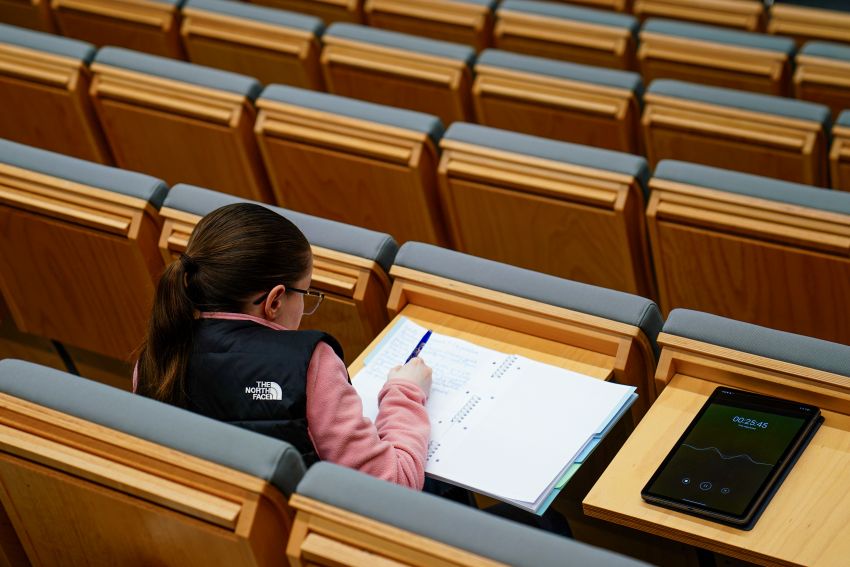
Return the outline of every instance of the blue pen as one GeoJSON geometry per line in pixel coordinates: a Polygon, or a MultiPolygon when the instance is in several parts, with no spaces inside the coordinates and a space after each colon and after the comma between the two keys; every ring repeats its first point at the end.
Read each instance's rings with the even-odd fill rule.
{"type": "Polygon", "coordinates": [[[428,330],[421,339],[405,362],[406,365],[412,359],[418,356],[431,336],[432,332],[431,330],[428,330]]]}

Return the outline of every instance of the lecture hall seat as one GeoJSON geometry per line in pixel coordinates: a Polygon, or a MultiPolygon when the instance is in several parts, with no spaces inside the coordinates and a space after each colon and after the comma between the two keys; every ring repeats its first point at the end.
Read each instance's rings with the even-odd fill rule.
{"type": "Polygon", "coordinates": [[[92,65],[94,79],[90,93],[116,163],[120,167],[157,176],[172,184],[179,182],[192,183],[270,203],[272,198],[253,133],[256,113],[253,102],[261,89],[259,82],[251,77],[119,48],[106,47],[99,50],[92,65]]]}
{"type": "MultiPolygon", "coordinates": [[[[143,338],[153,298],[155,282],[164,266],[157,245],[160,228],[158,213],[167,189],[161,180],[145,175],[101,165],[6,141],[0,140],[0,261],[0,287],[18,330],[128,363],[143,338]]],[[[130,376],[125,374],[122,385],[126,387],[130,376]]]]}
{"type": "Polygon", "coordinates": [[[50,0],[0,0],[0,22],[7,24],[44,32],[54,32],[56,28],[52,16],[50,8],[50,0]]]}
{"type": "Polygon", "coordinates": [[[809,40],[823,40],[850,43],[850,5],[844,0],[775,0],[770,7],[767,29],[769,33],[785,35],[795,37],[800,44],[809,40]]]}
{"type": "Polygon", "coordinates": [[[838,116],[842,110],[850,108],[850,44],[842,44],[833,42],[813,41],[805,44],[796,57],[796,68],[793,79],[795,96],[800,99],[811,101],[829,106],[833,116],[838,116]]]}
{"type": "Polygon", "coordinates": [[[659,78],[651,83],[644,97],[645,106],[642,120],[648,161],[653,167],[662,159],[681,160],[819,186],[828,186],[826,162],[827,152],[827,134],[830,122],[830,108],[819,104],[773,96],[659,78]]]}
{"type": "Polygon", "coordinates": [[[448,241],[437,194],[436,171],[439,158],[437,147],[444,128],[436,116],[293,87],[271,85],[262,92],[257,102],[259,113],[256,132],[277,203],[290,209],[391,234],[401,243],[412,239],[444,245],[448,241]]]}
{"type": "Polygon", "coordinates": [[[362,23],[363,17],[363,0],[247,0],[251,3],[264,6],[292,11],[317,17],[328,23],[337,22],[362,23]]]}
{"type": "Polygon", "coordinates": [[[95,48],[91,44],[12,26],[0,24],[0,109],[0,137],[91,161],[110,163],[111,157],[88,94],[91,78],[88,66],[95,54],[95,48]]]}
{"type": "Polygon", "coordinates": [[[611,567],[637,567],[646,564],[614,553],[500,518],[437,496],[406,489],[330,463],[319,463],[311,467],[297,487],[290,502],[297,515],[287,551],[292,566],[318,565],[322,566],[388,564],[413,566],[448,565],[463,566],[498,565],[561,567],[593,565],[611,567]]]}
{"type": "Polygon", "coordinates": [[[763,177],[665,159],[658,165],[650,182],[651,195],[647,212],[653,262],[658,283],[660,306],[665,314],[678,307],[703,311],[781,330],[850,345],[850,319],[843,316],[850,308],[850,194],[763,177]]]}
{"type": "MultiPolygon", "coordinates": [[[[348,362],[354,359],[372,340],[388,322],[385,308],[390,286],[388,273],[399,246],[389,235],[296,212],[275,207],[270,208],[289,219],[301,229],[311,244],[313,251],[314,271],[311,286],[327,295],[316,313],[303,319],[301,327],[326,331],[333,335],[342,345],[348,362]]],[[[206,214],[224,205],[243,201],[233,196],[179,183],[169,191],[160,213],[164,220],[159,245],[164,262],[169,263],[185,250],[189,237],[198,221],[206,214]]]]}
{"type": "Polygon", "coordinates": [[[640,44],[637,55],[640,70],[644,80],[648,83],[655,79],[662,78],[674,79],[768,94],[786,96],[790,95],[790,78],[796,45],[793,39],[702,24],[690,23],[658,18],[649,18],[643,25],[639,36],[640,44]]]}
{"type": "Polygon", "coordinates": [[[649,17],[663,17],[752,31],[763,31],[766,13],[765,3],[761,0],[634,0],[633,12],[641,21],[649,17]]]}
{"type": "Polygon", "coordinates": [[[471,45],[479,51],[490,44],[495,17],[494,10],[499,0],[366,0],[364,7],[366,21],[370,26],[442,40],[471,45]]]}
{"type": "Polygon", "coordinates": [[[637,43],[638,22],[633,16],[609,11],[557,3],[527,0],[505,0],[497,10],[493,47],[537,56],[617,69],[633,69],[635,65],[635,51],[637,43]]]}
{"type": "Polygon", "coordinates": [[[330,26],[323,37],[324,47],[321,58],[327,90],[331,93],[396,107],[405,108],[439,116],[445,124],[460,120],[470,120],[472,115],[471,94],[472,72],[471,68],[475,55],[475,50],[468,46],[352,24],[338,23],[330,26]]]}
{"type": "Polygon", "coordinates": [[[241,565],[286,567],[286,546],[294,514],[287,501],[306,469],[299,453],[289,444],[138,395],[27,362],[9,359],[0,361],[0,480],[4,488],[0,494],[7,521],[3,527],[2,551],[12,565],[143,565],[222,566],[241,565]]]}
{"type": "Polygon", "coordinates": [[[643,85],[640,75],[634,72],[608,69],[525,55],[494,49],[487,49],[481,53],[476,63],[473,96],[477,123],[484,125],[569,142],[599,147],[640,155],[642,144],[639,124],[643,85]]]}
{"type": "Polygon", "coordinates": [[[557,276],[649,297],[655,297],[655,287],[650,267],[644,215],[649,170],[645,159],[627,154],[561,142],[465,123],[456,123],[449,128],[441,144],[443,152],[439,172],[440,193],[452,239],[457,250],[557,276]]]}
{"type": "Polygon", "coordinates": [[[190,62],[245,74],[254,77],[264,84],[279,83],[319,90],[324,88],[319,61],[320,37],[325,25],[320,19],[292,12],[222,0],[188,0],[182,11],[183,18],[180,33],[190,62]]]}
{"type": "Polygon", "coordinates": [[[845,191],[850,191],[850,110],[846,110],[839,115],[833,128],[832,133],[833,141],[830,153],[830,176],[833,189],[845,191]]]}
{"type": "Polygon", "coordinates": [[[51,0],[51,7],[59,32],[63,35],[92,43],[99,47],[116,46],[157,55],[181,59],[184,55],[179,36],[180,9],[186,0],[51,0]]]}

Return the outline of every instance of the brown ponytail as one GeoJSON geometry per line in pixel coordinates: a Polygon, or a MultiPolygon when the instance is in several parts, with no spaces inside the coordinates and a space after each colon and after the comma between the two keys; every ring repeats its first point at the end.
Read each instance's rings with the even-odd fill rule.
{"type": "Polygon", "coordinates": [[[309,272],[312,260],[309,243],[297,227],[285,218],[263,206],[247,203],[238,203],[220,208],[208,214],[197,225],[182,257],[165,268],[157,287],[146,339],[139,351],[137,393],[180,406],[186,403],[185,378],[192,351],[197,312],[205,311],[241,312],[252,297],[279,284],[290,287],[309,272]]]}

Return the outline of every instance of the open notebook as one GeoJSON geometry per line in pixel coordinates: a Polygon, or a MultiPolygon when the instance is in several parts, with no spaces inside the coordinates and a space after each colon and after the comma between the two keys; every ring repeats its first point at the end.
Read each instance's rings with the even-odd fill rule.
{"type": "MultiPolygon", "coordinates": [[[[637,398],[634,387],[615,384],[511,354],[503,353],[435,332],[419,355],[433,368],[433,383],[427,406],[432,428],[426,466],[427,475],[512,504],[541,515],[554,498],[554,493],[563,486],[562,479],[571,475],[589,451],[637,398]]],[[[364,367],[352,381],[364,403],[364,415],[374,421],[378,413],[377,395],[386,380],[389,369],[403,363],[427,330],[402,316],[367,358],[364,367]]]]}

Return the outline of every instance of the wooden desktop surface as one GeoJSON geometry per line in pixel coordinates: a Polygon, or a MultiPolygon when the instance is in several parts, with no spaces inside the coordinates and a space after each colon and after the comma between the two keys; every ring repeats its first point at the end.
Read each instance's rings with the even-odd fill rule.
{"type": "Polygon", "coordinates": [[[585,512],[589,515],[758,564],[773,565],[850,565],[850,416],[830,411],[823,411],[825,422],[801,456],[751,531],[741,530],[648,504],[640,498],[641,490],[709,396],[719,384],[677,373],[671,380],[583,502],[585,512]]]}

